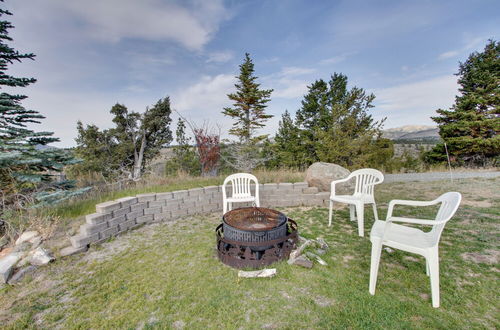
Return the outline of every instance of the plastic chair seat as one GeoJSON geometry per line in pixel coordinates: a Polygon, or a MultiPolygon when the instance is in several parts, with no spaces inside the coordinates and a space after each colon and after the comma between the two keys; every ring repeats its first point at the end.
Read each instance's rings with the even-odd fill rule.
{"type": "Polygon", "coordinates": [[[356,204],[356,202],[360,202],[366,204],[370,204],[375,203],[373,196],[361,194],[354,194],[352,195],[337,195],[333,196],[330,198],[331,200],[343,203],[350,204],[356,204]]]}
{"type": "MultiPolygon", "coordinates": [[[[426,233],[419,229],[398,224],[392,223],[390,229],[384,238],[384,245],[410,252],[416,253],[420,249],[426,249],[433,246],[432,237],[426,233]]],[[[372,243],[379,243],[383,236],[386,224],[386,221],[376,220],[372,228],[370,235],[370,239],[372,243]]]]}
{"type": "Polygon", "coordinates": [[[238,197],[240,196],[236,196],[234,197],[230,197],[226,198],[226,202],[232,203],[233,202],[249,202],[256,201],[256,197],[254,196],[244,196],[238,197]]]}

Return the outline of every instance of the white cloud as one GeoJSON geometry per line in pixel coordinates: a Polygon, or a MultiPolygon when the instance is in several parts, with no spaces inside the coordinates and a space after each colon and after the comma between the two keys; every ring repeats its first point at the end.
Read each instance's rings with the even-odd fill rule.
{"type": "Polygon", "coordinates": [[[312,73],[313,73],[317,70],[311,68],[293,67],[284,67],[280,73],[279,74],[280,76],[287,77],[304,75],[312,73]]]}
{"type": "Polygon", "coordinates": [[[459,54],[459,51],[447,51],[449,52],[445,52],[439,55],[438,59],[446,59],[450,58],[455,57],[459,54]]]}
{"type": "Polygon", "coordinates": [[[272,86],[274,90],[272,97],[288,99],[293,99],[302,97],[307,92],[308,80],[298,78],[301,76],[307,76],[316,72],[317,69],[301,67],[295,67],[284,67],[281,71],[262,78],[263,80],[268,86],[272,86]]]}
{"type": "Polygon", "coordinates": [[[213,52],[208,54],[206,62],[209,63],[224,63],[229,61],[234,58],[234,54],[230,51],[223,51],[219,52],[213,52]]]}
{"type": "Polygon", "coordinates": [[[276,88],[272,96],[275,97],[280,98],[293,99],[301,97],[306,93],[308,84],[306,81],[294,79],[281,79],[277,82],[280,86],[276,88]]]}
{"type": "Polygon", "coordinates": [[[347,52],[349,53],[345,53],[329,58],[325,59],[319,62],[323,65],[327,65],[336,64],[344,61],[350,56],[356,54],[356,52],[347,52]]]}
{"type": "Polygon", "coordinates": [[[222,111],[224,107],[231,106],[231,102],[226,95],[234,91],[234,84],[236,80],[234,76],[229,74],[220,74],[215,76],[203,76],[199,81],[188,87],[180,90],[172,95],[171,99],[172,107],[188,120],[193,121],[195,124],[200,125],[207,121],[211,125],[217,125],[221,128],[223,133],[227,132],[231,124],[231,120],[223,115],[222,111]]]}
{"type": "Polygon", "coordinates": [[[450,58],[455,57],[467,51],[469,51],[476,48],[480,45],[486,44],[485,43],[487,39],[488,38],[480,37],[477,37],[473,38],[465,38],[464,43],[465,45],[461,49],[448,51],[443,53],[438,56],[438,59],[441,60],[450,58]]]}
{"type": "Polygon", "coordinates": [[[160,41],[165,40],[171,40],[179,43],[190,50],[199,50],[210,40],[217,30],[220,22],[229,15],[220,0],[206,1],[193,1],[181,2],[182,6],[177,2],[172,1],[166,2],[158,0],[127,1],[121,0],[105,0],[69,1],[59,0],[59,5],[82,20],[90,35],[97,39],[116,42],[126,38],[135,38],[160,41]]]}
{"type": "Polygon", "coordinates": [[[375,102],[376,106],[373,113],[377,119],[387,116],[386,127],[392,127],[410,124],[432,124],[430,117],[436,115],[435,110],[439,108],[448,108],[453,104],[455,95],[458,94],[457,78],[452,75],[445,75],[426,80],[401,85],[388,88],[375,89],[374,93],[376,96],[375,102]]]}

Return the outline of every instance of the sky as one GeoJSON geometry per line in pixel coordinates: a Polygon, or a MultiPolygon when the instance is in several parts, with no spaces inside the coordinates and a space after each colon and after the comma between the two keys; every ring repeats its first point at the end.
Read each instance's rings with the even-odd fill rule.
{"type": "MultiPolygon", "coordinates": [[[[457,78],[458,64],[466,60],[469,54],[483,49],[488,39],[498,40],[500,32],[500,0],[454,1],[333,1],[182,0],[21,0],[5,0],[2,6],[15,14],[7,18],[16,26],[9,33],[15,40],[9,44],[21,52],[34,52],[37,59],[12,65],[8,72],[13,75],[37,78],[37,83],[14,92],[29,95],[22,105],[38,111],[46,117],[36,130],[52,131],[61,141],[55,145],[61,147],[75,146],[77,120],[104,128],[112,127],[110,108],[117,103],[125,104],[130,111],[142,112],[161,98],[170,96],[172,108],[199,126],[206,124],[220,127],[222,137],[226,137],[233,120],[221,114],[223,107],[232,105],[226,94],[236,91],[234,84],[245,53],[250,53],[261,88],[274,88],[267,110],[273,117],[260,133],[274,136],[284,110],[295,113],[309,85],[318,79],[328,80],[333,73],[343,73],[349,78],[349,87],[357,86],[375,94],[374,108],[369,111],[376,120],[386,118],[384,129],[408,125],[433,125],[431,118],[437,108],[450,108],[458,92],[457,78]]],[[[174,112],[171,129],[174,133],[178,116],[174,112]]]]}

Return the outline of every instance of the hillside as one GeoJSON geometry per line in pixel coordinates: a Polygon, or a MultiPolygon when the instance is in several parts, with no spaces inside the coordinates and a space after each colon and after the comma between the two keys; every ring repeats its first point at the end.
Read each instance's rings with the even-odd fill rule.
{"type": "Polygon", "coordinates": [[[400,140],[411,141],[415,140],[415,142],[420,141],[439,141],[439,132],[437,127],[422,125],[407,125],[405,126],[388,129],[383,131],[383,137],[393,140],[400,141],[400,140]]]}

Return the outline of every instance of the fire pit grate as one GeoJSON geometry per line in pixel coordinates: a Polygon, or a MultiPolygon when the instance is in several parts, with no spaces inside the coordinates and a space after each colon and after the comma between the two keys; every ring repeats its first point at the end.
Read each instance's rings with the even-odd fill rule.
{"type": "Polygon", "coordinates": [[[227,212],[223,217],[223,222],[234,228],[249,231],[259,231],[268,230],[279,226],[286,222],[287,218],[283,213],[268,208],[252,207],[248,207],[246,208],[240,208],[227,212]]]}

